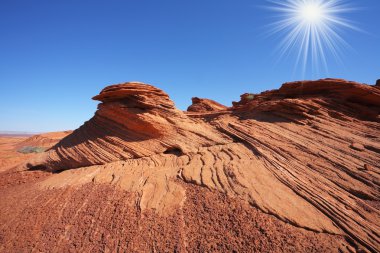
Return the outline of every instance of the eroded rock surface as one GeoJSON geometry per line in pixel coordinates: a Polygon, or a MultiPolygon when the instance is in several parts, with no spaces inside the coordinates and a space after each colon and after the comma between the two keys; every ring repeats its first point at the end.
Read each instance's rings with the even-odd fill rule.
{"type": "MultiPolygon", "coordinates": [[[[86,201],[81,208],[92,210],[84,193],[91,192],[96,196],[106,191],[119,199],[128,197],[129,206],[122,207],[134,219],[141,222],[140,230],[152,250],[164,249],[156,241],[159,236],[147,234],[146,227],[152,217],[163,217],[167,225],[162,225],[161,236],[168,236],[173,239],[165,244],[171,249],[182,251],[253,251],[290,252],[294,251],[325,252],[379,251],[380,237],[380,90],[376,87],[338,79],[286,83],[280,89],[256,94],[246,93],[229,108],[210,100],[196,98],[188,112],[178,111],[165,92],[150,85],[135,82],[109,86],[93,99],[101,101],[93,118],[42,155],[36,156],[27,166],[34,171],[51,171],[29,185],[33,192],[31,198],[37,201],[25,205],[34,206],[46,196],[56,204],[61,202],[53,199],[58,193],[65,207],[72,197],[86,201]],[[249,232],[261,236],[262,244],[243,235],[249,232]],[[226,217],[216,211],[223,206],[226,217]],[[250,213],[248,206],[264,217],[250,213]],[[222,234],[229,236],[227,241],[219,240],[222,234]],[[208,244],[201,238],[207,238],[214,243],[208,244]],[[215,200],[215,204],[207,200],[205,196],[215,200]],[[198,224],[201,216],[205,224],[198,224]],[[266,244],[268,237],[273,243],[266,244]],[[256,229],[250,227],[254,222],[256,229]]],[[[6,214],[2,234],[3,241],[9,241],[11,230],[8,218],[25,220],[24,212],[9,214],[8,207],[0,206],[2,213],[6,214]]],[[[118,246],[103,239],[110,249],[141,250],[140,241],[127,237],[135,246],[118,246]]],[[[99,209],[96,213],[98,219],[111,219],[99,209]]],[[[69,215],[76,204],[63,210],[60,215],[69,215]]],[[[74,225],[64,229],[66,235],[76,229],[74,225]]],[[[1,176],[11,180],[17,173],[1,176]]],[[[123,212],[115,211],[116,222],[123,212]]],[[[69,247],[62,237],[58,242],[69,247]]],[[[95,229],[99,223],[89,221],[95,229]]],[[[87,244],[83,244],[82,250],[89,249],[87,244]]],[[[20,167],[18,173],[24,173],[20,167]]]]}
{"type": "Polygon", "coordinates": [[[193,97],[192,100],[192,105],[188,107],[187,111],[192,112],[208,112],[225,110],[228,108],[227,107],[219,103],[209,99],[204,99],[196,97],[193,97]]]}
{"type": "Polygon", "coordinates": [[[135,158],[148,157],[155,154],[170,153],[182,154],[196,151],[198,147],[227,143],[231,141],[201,119],[193,119],[186,116],[183,112],[176,109],[166,93],[150,85],[139,83],[127,83],[118,85],[113,85],[106,88],[97,96],[92,99],[102,101],[94,117],[55,146],[48,154],[48,158],[44,165],[50,170],[59,170],[93,165],[106,164],[111,162],[135,158]]]}

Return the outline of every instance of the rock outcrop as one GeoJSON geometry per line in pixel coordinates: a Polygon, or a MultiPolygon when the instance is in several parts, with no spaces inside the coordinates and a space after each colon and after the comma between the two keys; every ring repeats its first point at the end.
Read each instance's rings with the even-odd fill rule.
{"type": "Polygon", "coordinates": [[[161,90],[150,85],[135,82],[109,86],[102,90],[100,94],[92,98],[103,102],[99,105],[95,116],[51,149],[48,155],[48,161],[43,165],[52,170],[58,170],[104,164],[117,161],[151,156],[155,154],[170,153],[182,154],[194,151],[201,146],[209,146],[217,144],[224,144],[230,141],[202,120],[189,118],[183,112],[176,109],[166,93],[161,90]]]}
{"type": "MultiPolygon", "coordinates": [[[[248,240],[237,243],[249,229],[243,231],[244,224],[258,222],[250,218],[240,219],[249,211],[232,203],[246,205],[284,224],[304,231],[304,237],[289,229],[291,237],[322,244],[321,248],[292,249],[298,251],[311,251],[350,252],[356,250],[378,252],[380,243],[380,90],[376,87],[338,79],[284,83],[280,89],[256,94],[246,93],[231,107],[226,107],[211,100],[195,98],[187,113],[178,110],[165,92],[150,85],[135,82],[109,86],[93,99],[101,101],[93,118],[28,165],[31,170],[41,169],[56,172],[39,181],[38,188],[40,192],[64,192],[66,188],[91,193],[104,196],[96,190],[105,187],[112,196],[119,196],[119,191],[132,194],[127,199],[134,207],[127,207],[146,217],[161,216],[171,224],[180,224],[172,231],[178,238],[160,230],[166,236],[177,240],[176,249],[193,251],[232,250],[246,251],[258,245],[248,240]],[[193,248],[194,239],[186,229],[201,219],[208,231],[236,231],[235,235],[228,235],[232,248],[222,248],[230,242],[217,241],[220,248],[207,248],[203,242],[196,241],[198,248],[193,248]],[[225,209],[227,222],[216,221],[223,215],[217,211],[216,202],[225,207],[228,201],[234,210],[225,209]],[[215,200],[215,206],[208,207],[207,200],[197,196],[208,196],[215,200]],[[235,229],[228,226],[235,219],[239,220],[235,229]],[[227,198],[224,203],[218,198],[227,198]],[[343,243],[340,238],[345,238],[347,242],[343,243]]],[[[268,238],[268,234],[275,235],[280,229],[280,225],[267,225],[268,233],[261,233],[264,238],[268,238]]],[[[87,203],[87,197],[80,195],[74,199],[85,199],[80,209],[87,203]]],[[[258,249],[262,251],[282,251],[267,247],[258,249]]],[[[109,211],[97,218],[108,217],[109,211]]],[[[24,216],[20,212],[17,219],[22,220],[24,216]]],[[[106,206],[109,210],[118,209],[113,206],[106,206]]],[[[198,232],[203,236],[210,232],[198,232]]],[[[117,217],[122,214],[112,211],[117,217]]],[[[118,249],[114,244],[110,250],[118,249]]]]}
{"type": "Polygon", "coordinates": [[[209,99],[204,99],[196,97],[193,97],[192,100],[192,105],[189,106],[187,110],[187,111],[192,112],[209,112],[225,110],[227,109],[227,107],[219,103],[209,99]]]}

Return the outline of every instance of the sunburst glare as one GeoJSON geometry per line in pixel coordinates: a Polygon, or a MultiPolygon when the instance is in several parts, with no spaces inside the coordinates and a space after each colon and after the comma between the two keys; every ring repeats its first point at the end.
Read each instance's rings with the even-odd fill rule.
{"type": "Polygon", "coordinates": [[[301,70],[304,76],[307,70],[313,75],[317,75],[323,70],[328,75],[328,65],[329,59],[334,59],[341,64],[343,52],[351,46],[342,37],[343,29],[350,29],[359,30],[351,22],[342,16],[350,12],[356,10],[345,0],[268,0],[270,3],[269,9],[277,13],[276,17],[278,20],[271,24],[270,34],[280,35],[283,39],[279,42],[278,49],[280,56],[279,60],[290,55],[295,55],[295,70],[301,70]]]}
{"type": "Polygon", "coordinates": [[[307,22],[319,22],[323,19],[324,9],[322,9],[322,7],[318,5],[313,3],[308,3],[310,4],[306,4],[299,9],[299,12],[300,18],[304,19],[307,22]]]}

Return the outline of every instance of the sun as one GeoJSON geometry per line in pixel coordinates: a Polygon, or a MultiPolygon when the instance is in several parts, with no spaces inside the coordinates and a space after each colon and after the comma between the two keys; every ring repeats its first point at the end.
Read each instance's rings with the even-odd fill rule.
{"type": "Polygon", "coordinates": [[[309,22],[313,23],[322,21],[324,17],[324,13],[325,11],[322,6],[319,5],[315,3],[307,3],[299,7],[299,17],[305,21],[305,22],[309,22]]]}
{"type": "Polygon", "coordinates": [[[279,51],[281,60],[285,56],[293,55],[295,59],[295,69],[301,69],[303,74],[307,71],[317,75],[323,68],[327,74],[329,60],[333,58],[338,62],[342,62],[341,60],[344,50],[351,47],[342,36],[344,31],[350,29],[359,30],[347,19],[344,16],[355,10],[348,2],[348,0],[266,0],[270,3],[269,9],[277,14],[275,22],[270,25],[270,35],[278,35],[281,39],[275,52],[279,51]]]}

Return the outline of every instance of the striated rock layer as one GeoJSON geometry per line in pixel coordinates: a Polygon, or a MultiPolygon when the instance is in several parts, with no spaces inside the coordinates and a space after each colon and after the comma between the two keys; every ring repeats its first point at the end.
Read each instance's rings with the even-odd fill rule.
{"type": "Polygon", "coordinates": [[[126,83],[107,87],[98,95],[93,98],[102,102],[98,107],[94,117],[59,143],[49,152],[47,161],[45,165],[52,170],[68,169],[86,166],[104,164],[117,161],[151,156],[155,154],[170,153],[184,153],[195,152],[198,147],[219,144],[224,144],[230,141],[205,122],[187,117],[183,112],[176,109],[166,93],[150,85],[139,83],[126,83]]]}
{"type": "Polygon", "coordinates": [[[227,107],[219,103],[209,99],[204,99],[196,97],[193,97],[192,100],[192,105],[189,106],[187,110],[187,111],[192,112],[201,112],[216,111],[220,111],[225,110],[228,108],[227,107]]]}
{"type": "MultiPolygon", "coordinates": [[[[137,221],[140,225],[134,229],[143,236],[147,251],[214,251],[325,252],[380,251],[380,90],[376,87],[338,79],[325,80],[285,83],[280,89],[256,94],[246,93],[231,107],[226,107],[211,100],[194,98],[187,112],[178,110],[165,92],[150,85],[135,82],[109,86],[93,99],[101,101],[95,116],[43,154],[27,162],[30,171],[52,171],[30,184],[33,191],[27,194],[32,201],[21,205],[36,207],[45,201],[64,206],[64,210],[53,209],[49,219],[68,217],[75,212],[75,217],[70,226],[56,225],[56,231],[65,231],[65,236],[53,240],[69,251],[69,241],[77,241],[66,233],[77,233],[81,241],[95,237],[82,233],[88,226],[109,236],[99,240],[111,250],[141,251],[144,247],[142,242],[127,233],[117,234],[137,221]],[[148,233],[152,220],[164,222],[154,234],[148,233]],[[96,214],[84,224],[81,220],[88,212],[96,214]],[[109,196],[109,204],[100,202],[96,196],[109,196]],[[172,238],[163,245],[157,242],[158,238],[172,238]],[[101,206],[95,213],[92,201],[101,206]],[[110,222],[119,222],[114,227],[106,228],[110,222]],[[257,235],[259,239],[251,238],[246,234],[257,235]],[[126,222],[125,213],[132,214],[126,222]],[[128,244],[123,244],[119,240],[127,240],[128,244]]],[[[4,224],[1,237],[5,244],[17,233],[6,219],[26,220],[25,215],[21,210],[10,215],[9,207],[0,206],[4,224]]],[[[7,185],[13,185],[15,174],[7,174],[7,185]]],[[[91,250],[90,244],[83,243],[76,250],[91,250]]],[[[43,230],[47,223],[41,219],[36,227],[43,230]]],[[[35,249],[46,250],[40,238],[35,249]]],[[[8,199],[21,198],[3,194],[8,199]]],[[[38,212],[47,212],[43,206],[38,212]]]]}

